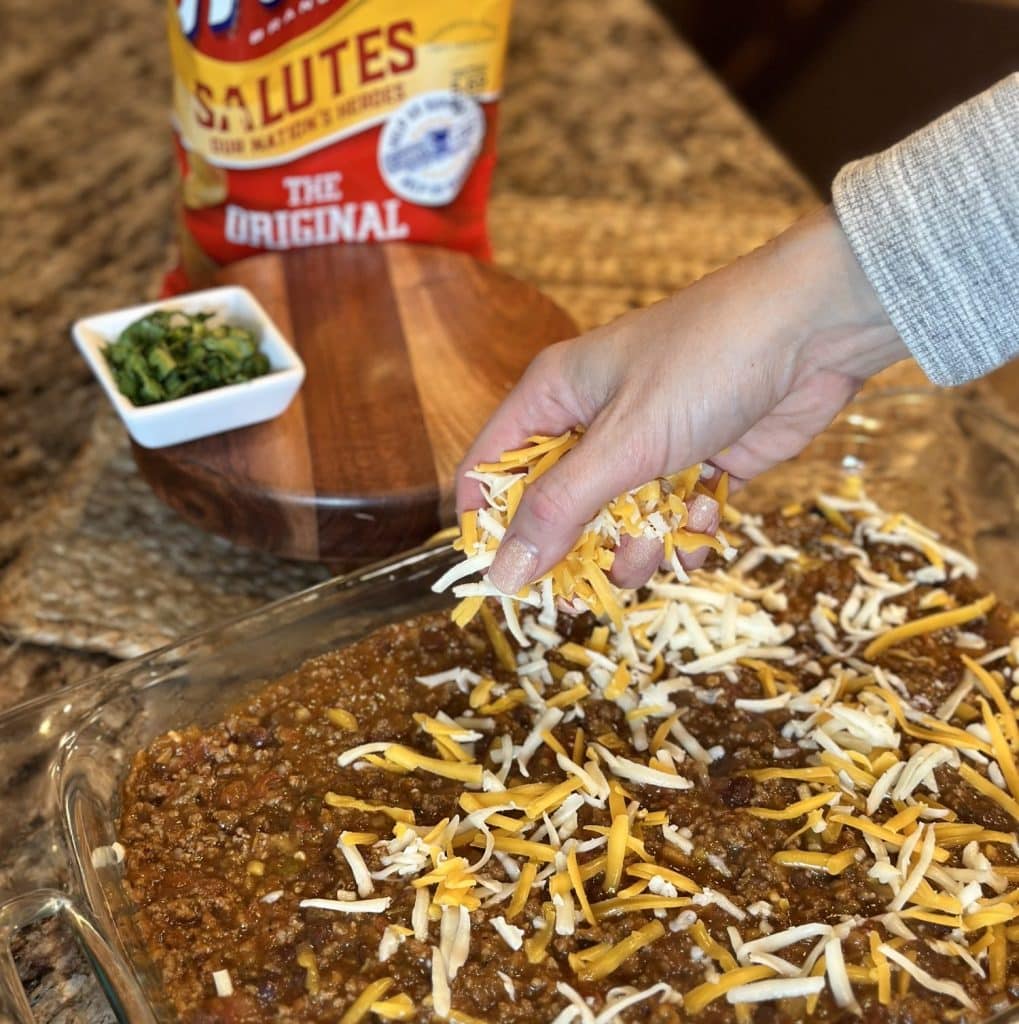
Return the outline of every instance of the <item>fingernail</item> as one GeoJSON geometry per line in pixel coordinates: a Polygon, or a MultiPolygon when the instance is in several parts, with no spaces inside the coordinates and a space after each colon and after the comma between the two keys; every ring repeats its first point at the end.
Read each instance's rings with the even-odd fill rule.
{"type": "Polygon", "coordinates": [[[688,516],[687,529],[696,532],[714,533],[718,529],[720,512],[718,502],[713,498],[706,495],[696,495],[688,503],[688,516]]]}
{"type": "Polygon", "coordinates": [[[610,573],[610,579],[616,586],[626,589],[636,589],[644,585],[653,574],[663,558],[663,543],[657,539],[642,537],[632,537],[624,535],[616,549],[614,561],[610,573]]]}
{"type": "Polygon", "coordinates": [[[505,594],[515,594],[533,579],[538,561],[538,551],[534,545],[518,537],[510,537],[503,540],[499,547],[495,558],[489,571],[489,580],[505,594]]]}
{"type": "Polygon", "coordinates": [[[681,553],[678,555],[680,563],[687,571],[693,571],[702,567],[707,559],[708,551],[707,547],[703,547],[691,552],[681,553]]]}

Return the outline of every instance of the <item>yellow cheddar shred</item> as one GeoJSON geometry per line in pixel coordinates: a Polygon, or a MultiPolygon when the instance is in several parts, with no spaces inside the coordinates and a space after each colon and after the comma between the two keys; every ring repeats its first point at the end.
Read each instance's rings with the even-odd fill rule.
{"type": "MultiPolygon", "coordinates": [[[[822,955],[815,964],[809,975],[811,977],[817,977],[822,976],[826,973],[827,967],[826,957],[822,955]]],[[[807,1016],[812,1016],[816,1009],[817,1004],[819,1000],[819,994],[813,994],[808,996],[805,1002],[805,1010],[807,1016]]]]}
{"type": "Polygon", "coordinates": [[[583,914],[586,919],[593,927],[597,922],[584,888],[584,882],[582,878],[575,848],[571,848],[567,856],[567,868],[570,880],[579,902],[583,914]]]}
{"type": "Polygon", "coordinates": [[[572,760],[577,764],[582,764],[586,750],[586,739],[584,729],[581,727],[576,730],[573,743],[572,760]]]}
{"type": "Polygon", "coordinates": [[[638,895],[619,896],[596,903],[591,905],[594,916],[599,920],[604,917],[612,917],[620,914],[640,912],[650,910],[663,910],[684,908],[690,906],[692,901],[689,897],[679,897],[659,896],[652,894],[636,894],[638,895]]]}
{"type": "Polygon", "coordinates": [[[767,820],[791,820],[811,811],[822,807],[836,800],[840,794],[835,791],[825,791],[794,803],[783,809],[775,809],[760,807],[746,807],[747,812],[757,817],[767,820]]]}
{"type": "Polygon", "coordinates": [[[400,775],[408,774],[408,769],[402,768],[388,761],[383,757],[377,754],[371,753],[364,754],[364,761],[378,768],[391,774],[400,775]]]}
{"type": "Polygon", "coordinates": [[[497,834],[494,839],[495,849],[507,853],[525,857],[551,864],[555,859],[555,849],[546,843],[523,839],[510,835],[497,834]]]}
{"type": "Polygon", "coordinates": [[[790,850],[780,851],[773,855],[772,860],[776,863],[789,867],[795,867],[823,871],[832,876],[839,875],[855,862],[858,848],[850,848],[834,854],[812,851],[790,850]]]}
{"type": "MultiPolygon", "coordinates": [[[[901,834],[894,832],[879,824],[867,818],[838,813],[829,814],[829,822],[843,825],[868,834],[895,848],[901,847],[907,838],[901,834]]],[[[934,860],[940,863],[948,859],[947,851],[935,849],[934,860]]]]}
{"type": "Polygon", "coordinates": [[[568,961],[575,974],[578,973],[586,963],[611,947],[611,943],[607,941],[603,941],[574,953],[568,954],[568,961]]]}
{"type": "Polygon", "coordinates": [[[615,892],[618,888],[621,880],[629,835],[629,819],[627,813],[615,813],[608,834],[608,840],[606,851],[605,889],[609,892],[615,892]]]}
{"type": "Polygon", "coordinates": [[[489,702],[491,693],[496,683],[495,679],[488,677],[479,680],[472,690],[469,696],[469,704],[472,709],[477,709],[489,702]]]}
{"type": "Polygon", "coordinates": [[[696,920],[689,930],[691,936],[698,947],[727,970],[733,970],[736,966],[736,962],[731,953],[711,936],[702,920],[696,920]]]}
{"type": "Polygon", "coordinates": [[[482,715],[489,716],[502,714],[522,704],[527,702],[527,694],[522,688],[516,687],[506,692],[503,696],[494,701],[482,705],[477,709],[482,715]]]}
{"type": "Polygon", "coordinates": [[[998,709],[1004,723],[1004,730],[1013,748],[1019,748],[1019,724],[1016,719],[1015,710],[1004,695],[998,682],[994,675],[967,655],[962,655],[961,659],[968,670],[973,674],[990,697],[998,709]]]}
{"type": "Polygon", "coordinates": [[[477,523],[477,510],[468,510],[461,513],[459,535],[453,544],[454,549],[472,551],[477,547],[478,540],[477,523]]]}
{"type": "Polygon", "coordinates": [[[918,726],[906,718],[901,699],[898,695],[889,690],[874,687],[867,690],[883,699],[891,707],[899,728],[906,734],[915,738],[937,743],[950,747],[977,750],[989,756],[993,754],[991,746],[964,730],[937,720],[929,720],[929,728],[918,726]]]}
{"type": "Polygon", "coordinates": [[[609,700],[617,700],[626,690],[629,686],[631,681],[631,677],[629,672],[625,665],[620,664],[615,671],[608,685],[605,690],[605,697],[609,700]]]}
{"type": "Polygon", "coordinates": [[[1019,916],[1019,910],[1005,901],[1000,901],[981,910],[963,916],[963,927],[967,930],[971,931],[986,927],[992,927],[1010,922],[1019,916]]]}
{"type": "Polygon", "coordinates": [[[314,996],[318,994],[320,987],[320,979],[316,957],[314,951],[308,947],[304,947],[296,954],[296,962],[305,972],[305,987],[310,996],[314,996]]]}
{"type": "Polygon", "coordinates": [[[478,607],[484,628],[492,648],[500,665],[508,671],[515,674],[516,666],[516,659],[509,641],[488,605],[483,603],[478,607]]]}
{"type": "Polygon", "coordinates": [[[451,614],[452,621],[461,628],[466,627],[472,620],[484,603],[484,597],[480,596],[470,596],[462,599],[456,606],[451,614]]]}
{"type": "Polygon", "coordinates": [[[988,949],[988,975],[992,989],[999,992],[1005,989],[1007,977],[1007,941],[1005,925],[1002,923],[991,926],[992,939],[988,949]]]}
{"type": "Polygon", "coordinates": [[[864,650],[864,657],[871,662],[889,648],[917,636],[946,628],[957,626],[983,616],[996,604],[995,595],[988,595],[976,601],[962,607],[937,613],[909,621],[891,629],[872,640],[864,650]]]}
{"type": "Polygon", "coordinates": [[[1019,774],[1011,751],[999,724],[997,718],[984,698],[980,696],[978,700],[980,705],[984,723],[990,736],[995,759],[998,764],[1012,797],[1019,800],[1019,774]]]}
{"type": "Polygon", "coordinates": [[[545,957],[548,945],[554,934],[554,926],[555,916],[551,904],[546,904],[543,908],[543,924],[531,935],[524,941],[523,947],[526,958],[530,964],[540,963],[545,957]]]}
{"type": "Polygon", "coordinates": [[[342,708],[334,707],[326,710],[326,714],[330,722],[337,727],[347,731],[355,731],[358,727],[358,723],[356,717],[350,712],[342,708]]]}
{"type": "Polygon", "coordinates": [[[693,880],[673,869],[655,863],[642,863],[630,865],[625,872],[630,876],[649,880],[658,876],[675,886],[678,891],[694,894],[701,892],[701,887],[693,880]]]}
{"type": "Polygon", "coordinates": [[[890,818],[884,822],[884,827],[894,832],[901,832],[908,827],[917,821],[924,811],[924,807],[920,805],[905,807],[890,818]]]}
{"type": "Polygon", "coordinates": [[[370,845],[378,841],[379,837],[376,833],[343,831],[340,836],[340,843],[345,846],[370,845]]]}
{"type": "Polygon", "coordinates": [[[385,752],[385,758],[398,766],[411,770],[418,769],[456,781],[477,785],[481,784],[484,770],[480,764],[467,764],[446,761],[421,754],[417,751],[399,744],[392,744],[385,752]]]}
{"type": "Polygon", "coordinates": [[[530,894],[538,869],[537,863],[533,861],[528,861],[522,867],[505,915],[507,921],[512,921],[523,911],[530,894]]]}
{"type": "Polygon", "coordinates": [[[325,803],[330,807],[356,810],[370,813],[377,812],[385,814],[395,821],[413,825],[415,818],[413,810],[364,801],[356,798],[331,792],[327,792],[323,798],[325,803]]]}
{"type": "Polygon", "coordinates": [[[712,1002],[723,996],[732,989],[738,986],[766,979],[773,976],[775,972],[772,968],[760,964],[743,967],[738,967],[724,973],[717,981],[704,983],[692,989],[684,996],[683,1007],[689,1014],[698,1014],[712,1002]]]}
{"type": "Polygon", "coordinates": [[[583,780],[577,777],[571,777],[563,782],[551,787],[547,792],[527,804],[524,810],[525,816],[529,819],[538,819],[543,814],[557,807],[572,793],[583,786],[583,780]]]}
{"type": "Polygon", "coordinates": [[[877,975],[877,989],[878,999],[881,1005],[889,1005],[891,1001],[891,973],[887,959],[880,949],[881,939],[877,931],[869,931],[868,936],[870,951],[877,975]]]}
{"type": "Polygon", "coordinates": [[[1019,821],[1019,802],[1013,797],[999,789],[996,785],[981,775],[968,764],[962,764],[958,769],[960,776],[982,795],[996,803],[1017,821],[1019,821]]]}
{"type": "Polygon", "coordinates": [[[832,783],[836,782],[835,773],[832,768],[826,765],[801,768],[792,768],[774,767],[750,770],[746,774],[756,781],[769,781],[779,779],[832,783]]]}
{"type": "Polygon", "coordinates": [[[635,931],[624,939],[607,949],[601,951],[584,965],[579,975],[583,981],[594,982],[603,979],[620,967],[624,962],[645,946],[662,937],[665,933],[665,927],[660,920],[653,920],[635,931]]]}
{"type": "Polygon", "coordinates": [[[401,993],[389,999],[377,1001],[371,1005],[370,1010],[372,1014],[384,1020],[399,1021],[404,1021],[412,1019],[416,1012],[415,1006],[410,996],[405,993],[401,993]]]}
{"type": "Polygon", "coordinates": [[[542,730],[541,737],[544,743],[552,749],[557,755],[568,756],[566,749],[563,745],[550,730],[542,730]]]}
{"type": "Polygon", "coordinates": [[[392,977],[385,977],[370,983],[360,994],[340,1018],[338,1024],[359,1024],[372,1010],[372,1005],[381,999],[395,983],[392,977]]]}

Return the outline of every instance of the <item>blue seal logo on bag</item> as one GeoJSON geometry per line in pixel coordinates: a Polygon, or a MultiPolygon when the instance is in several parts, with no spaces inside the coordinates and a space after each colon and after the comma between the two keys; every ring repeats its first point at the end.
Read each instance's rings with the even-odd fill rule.
{"type": "Polygon", "coordinates": [[[446,90],[439,90],[420,95],[407,102],[388,119],[380,135],[378,157],[380,171],[387,186],[398,196],[410,202],[426,206],[442,206],[454,200],[459,193],[481,148],[485,132],[485,121],[482,109],[474,99],[464,94],[446,90]]]}

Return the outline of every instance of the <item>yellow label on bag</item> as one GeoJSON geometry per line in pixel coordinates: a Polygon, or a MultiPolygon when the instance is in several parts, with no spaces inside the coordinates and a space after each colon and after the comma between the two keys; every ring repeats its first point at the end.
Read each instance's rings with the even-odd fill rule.
{"type": "Polygon", "coordinates": [[[480,102],[494,99],[501,91],[510,6],[507,0],[431,0],[417,4],[398,0],[349,0],[345,3],[294,2],[270,6],[246,0],[209,1],[207,24],[200,23],[198,0],[169,1],[168,26],[174,71],[174,113],[181,144],[217,167],[242,169],[271,166],[314,151],[381,122],[416,98],[430,94],[466,96],[480,102]],[[234,20],[224,28],[224,9],[233,7],[234,20]]]}

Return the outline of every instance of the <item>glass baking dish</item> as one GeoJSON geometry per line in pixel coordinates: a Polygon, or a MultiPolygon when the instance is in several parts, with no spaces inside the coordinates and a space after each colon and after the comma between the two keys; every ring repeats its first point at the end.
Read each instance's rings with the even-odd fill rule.
{"type": "MultiPolygon", "coordinates": [[[[10,952],[15,931],[54,914],[72,928],[120,1020],[139,1024],[176,1019],[138,937],[119,867],[102,849],[115,842],[119,785],[134,752],[168,729],[192,722],[211,724],[252,691],[310,657],[351,642],[385,624],[448,605],[449,597],[432,595],[429,585],[456,557],[448,546],[418,550],[323,584],[59,692],[23,705],[0,716],[0,789],[4,811],[0,831],[0,1018],[30,1024],[33,1018],[10,952]]],[[[834,488],[848,475],[861,475],[870,494],[887,507],[908,511],[966,550],[982,566],[987,583],[1007,602],[1019,599],[1019,430],[971,400],[927,392],[897,392],[856,401],[802,456],[751,485],[737,500],[742,507],[761,509],[834,488]]],[[[1019,1019],[1019,1007],[994,1018],[998,1024],[1019,1019]]]]}

